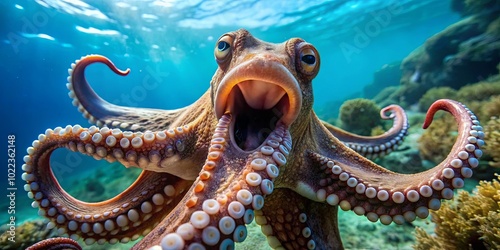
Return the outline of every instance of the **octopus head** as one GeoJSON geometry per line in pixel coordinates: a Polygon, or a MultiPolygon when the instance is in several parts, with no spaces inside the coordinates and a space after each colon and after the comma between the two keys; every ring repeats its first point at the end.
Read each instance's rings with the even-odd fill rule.
{"type": "Polygon", "coordinates": [[[223,35],[218,41],[215,48],[215,57],[220,67],[212,81],[212,95],[217,119],[229,112],[234,118],[231,122],[230,128],[231,142],[244,151],[251,151],[260,146],[277,126],[283,126],[287,128],[296,121],[303,109],[303,98],[311,91],[310,83],[317,73],[319,68],[319,56],[315,48],[301,39],[295,38],[280,44],[266,43],[255,38],[243,29],[235,32],[223,35]]]}

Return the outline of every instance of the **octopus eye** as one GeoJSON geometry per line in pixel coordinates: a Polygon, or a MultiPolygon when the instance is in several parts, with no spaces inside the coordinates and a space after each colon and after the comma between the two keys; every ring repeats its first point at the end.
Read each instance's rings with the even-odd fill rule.
{"type": "Polygon", "coordinates": [[[223,62],[224,61],[229,57],[231,50],[231,44],[233,43],[233,39],[231,36],[227,35],[220,38],[217,44],[214,52],[216,60],[219,62],[223,62]]]}
{"type": "Polygon", "coordinates": [[[300,69],[301,69],[303,73],[308,75],[316,73],[316,71],[318,64],[317,56],[315,50],[309,45],[310,46],[305,46],[301,49],[299,54],[300,58],[300,69]]]}
{"type": "Polygon", "coordinates": [[[314,65],[315,64],[315,60],[316,60],[314,55],[306,54],[308,55],[303,55],[301,58],[302,62],[306,63],[310,65],[314,65]]]}
{"type": "Polygon", "coordinates": [[[218,44],[217,48],[219,52],[222,52],[230,48],[230,46],[227,42],[223,41],[220,41],[218,44]]]}

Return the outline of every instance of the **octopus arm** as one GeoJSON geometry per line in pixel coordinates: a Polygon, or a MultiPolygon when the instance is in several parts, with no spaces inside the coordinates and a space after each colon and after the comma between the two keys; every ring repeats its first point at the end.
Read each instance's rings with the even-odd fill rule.
{"type": "Polygon", "coordinates": [[[82,237],[87,244],[109,241],[112,243],[117,241],[126,242],[146,234],[170,212],[182,198],[183,193],[193,182],[189,180],[185,180],[168,173],[158,173],[145,170],[131,186],[120,194],[113,198],[105,201],[94,203],[83,202],[69,195],[59,184],[51,169],[50,159],[52,152],[58,148],[66,147],[70,150],[93,156],[95,158],[121,162],[127,166],[157,162],[161,162],[162,157],[169,151],[164,149],[174,143],[163,133],[142,133],[122,132],[118,129],[112,130],[108,128],[97,129],[96,127],[85,129],[76,125],[48,130],[39,136],[39,139],[33,142],[33,147],[28,148],[28,155],[24,157],[25,162],[22,177],[27,183],[25,188],[30,196],[34,201],[32,205],[39,208],[39,214],[43,215],[50,219],[49,228],[58,227],[73,238],[82,237]]]}
{"type": "Polygon", "coordinates": [[[279,150],[286,152],[291,149],[291,135],[282,125],[269,135],[279,141],[279,145],[269,146],[263,146],[254,152],[244,152],[228,141],[229,135],[227,128],[230,124],[231,116],[226,114],[221,117],[217,125],[205,163],[198,177],[181,202],[155,229],[132,249],[234,249],[234,243],[245,241],[248,232],[245,225],[253,221],[256,211],[261,210],[264,204],[264,197],[272,193],[274,189],[273,181],[279,175],[279,168],[286,163],[286,155],[279,150]]]}
{"type": "Polygon", "coordinates": [[[92,88],[85,78],[84,72],[87,66],[96,63],[102,63],[106,65],[115,73],[124,76],[131,71],[128,69],[124,71],[120,70],[106,57],[98,55],[85,56],[73,63],[68,71],[70,75],[68,81],[69,96],[73,99],[73,103],[83,115],[91,124],[95,124],[100,127],[104,125],[113,128],[120,128],[134,131],[157,130],[170,126],[179,115],[187,109],[165,110],[127,107],[111,104],[100,97],[92,88]]]}
{"type": "Polygon", "coordinates": [[[408,133],[409,125],[407,116],[403,109],[397,105],[391,105],[381,109],[380,114],[381,118],[386,120],[393,119],[393,126],[382,135],[374,136],[360,136],[341,129],[330,124],[324,121],[321,121],[324,127],[335,137],[340,140],[346,145],[367,158],[376,158],[380,156],[383,156],[397,149],[407,135],[408,133]],[[385,114],[389,112],[391,113],[389,115],[385,114]]]}
{"type": "Polygon", "coordinates": [[[69,238],[66,238],[59,237],[55,238],[52,238],[44,240],[33,245],[25,249],[28,250],[48,250],[46,249],[55,250],[82,250],[81,246],[74,240],[69,238]]]}
{"type": "Polygon", "coordinates": [[[371,221],[379,220],[385,224],[395,223],[401,224],[407,221],[413,221],[416,217],[425,218],[429,213],[428,209],[439,209],[441,199],[452,199],[454,190],[463,187],[465,178],[471,177],[473,168],[478,167],[478,159],[482,154],[480,148],[484,143],[484,134],[477,118],[470,110],[460,103],[450,100],[443,99],[437,101],[429,108],[424,125],[424,129],[431,124],[433,115],[439,110],[444,110],[452,114],[457,121],[459,135],[451,151],[445,160],[432,169],[417,174],[400,174],[392,172],[372,162],[341,144],[333,138],[319,149],[321,153],[309,152],[309,158],[320,174],[306,180],[310,180],[298,191],[313,197],[315,200],[325,202],[330,205],[339,206],[344,210],[352,210],[359,215],[365,215],[371,221]]]}
{"type": "Polygon", "coordinates": [[[262,231],[267,237],[268,242],[271,247],[276,249],[282,247],[286,249],[343,249],[342,242],[338,240],[340,236],[337,224],[337,206],[328,206],[321,202],[312,201],[287,188],[277,188],[272,194],[266,197],[266,201],[261,211],[255,211],[256,223],[260,225],[262,231]]]}

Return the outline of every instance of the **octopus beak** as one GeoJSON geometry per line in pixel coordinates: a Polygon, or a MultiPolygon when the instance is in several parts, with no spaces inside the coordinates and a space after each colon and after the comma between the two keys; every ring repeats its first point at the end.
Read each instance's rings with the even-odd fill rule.
{"type": "Polygon", "coordinates": [[[302,97],[298,83],[291,73],[282,64],[275,61],[264,60],[263,58],[257,58],[244,63],[228,72],[222,80],[216,93],[215,102],[215,110],[218,118],[227,113],[231,114],[235,118],[231,121],[230,128],[230,135],[232,143],[244,151],[250,151],[259,147],[276,128],[278,124],[282,124],[288,128],[296,119],[300,110],[302,97]]]}

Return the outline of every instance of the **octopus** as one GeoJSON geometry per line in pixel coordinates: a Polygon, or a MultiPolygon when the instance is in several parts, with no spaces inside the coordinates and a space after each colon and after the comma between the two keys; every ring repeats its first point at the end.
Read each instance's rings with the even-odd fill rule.
{"type": "Polygon", "coordinates": [[[351,210],[373,222],[401,224],[429,216],[429,210],[440,209],[441,199],[452,199],[453,190],[464,187],[464,179],[471,177],[481,155],[484,133],[476,116],[465,106],[453,100],[437,100],[428,110],[423,127],[429,127],[437,110],[444,110],[453,115],[458,125],[458,138],[446,159],[428,171],[412,174],[395,173],[375,163],[369,158],[380,157],[397,149],[407,134],[409,126],[404,110],[395,104],[381,110],[381,118],[393,120],[393,126],[382,135],[371,137],[355,135],[324,122],[314,113],[312,81],[320,69],[320,55],[313,45],[299,38],[293,38],[278,44],[261,41],[242,29],[221,36],[216,43],[214,53],[218,67],[206,92],[190,106],[173,110],[164,110],[117,106],[99,98],[84,77],[85,67],[95,63],[105,64],[116,74],[127,75],[129,70],[120,70],[106,57],[98,55],[85,56],[71,65],[67,87],[74,104],[93,125],[87,128],[77,125],[47,129],[27,150],[22,178],[27,182],[25,188],[39,212],[50,220],[47,226],[70,238],[48,239],[38,244],[44,246],[63,244],[78,247],[71,239],[81,239],[87,244],[124,243],[142,238],[132,249],[235,249],[235,242],[244,242],[248,233],[246,226],[255,220],[273,249],[343,249],[338,227],[338,209],[351,210]],[[137,167],[143,169],[136,181],[116,197],[96,203],[83,202],[69,195],[58,183],[51,169],[50,159],[52,151],[63,148],[110,162],[118,162],[127,167],[137,167]]]}

